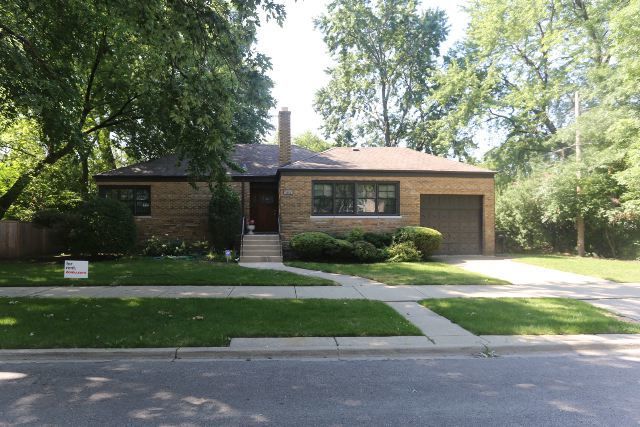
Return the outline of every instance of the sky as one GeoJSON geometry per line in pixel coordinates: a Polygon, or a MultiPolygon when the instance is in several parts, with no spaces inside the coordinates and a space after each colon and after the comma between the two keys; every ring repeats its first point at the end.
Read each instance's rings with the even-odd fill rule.
{"type": "MultiPolygon", "coordinates": [[[[313,111],[313,102],[316,91],[323,87],[329,80],[324,70],[332,64],[321,35],[314,27],[313,20],[324,13],[329,0],[282,0],[286,7],[287,17],[282,27],[274,22],[263,23],[258,32],[258,50],[271,58],[273,68],[269,74],[274,82],[273,95],[276,101],[276,108],[270,112],[272,124],[277,127],[277,112],[283,107],[289,108],[291,115],[292,137],[309,130],[319,135],[322,118],[313,111]]],[[[446,52],[451,45],[463,37],[467,21],[467,17],[460,7],[464,0],[423,0],[422,8],[439,8],[445,11],[448,17],[449,35],[440,52],[446,52]]],[[[272,141],[271,134],[266,140],[272,141]]]]}

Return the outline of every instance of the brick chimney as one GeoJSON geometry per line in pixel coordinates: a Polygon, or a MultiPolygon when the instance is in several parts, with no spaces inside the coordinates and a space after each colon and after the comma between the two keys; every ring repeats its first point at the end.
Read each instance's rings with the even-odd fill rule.
{"type": "Polygon", "coordinates": [[[278,114],[278,132],[279,154],[279,165],[282,166],[291,162],[291,126],[290,121],[291,113],[287,107],[282,107],[278,114]]]}

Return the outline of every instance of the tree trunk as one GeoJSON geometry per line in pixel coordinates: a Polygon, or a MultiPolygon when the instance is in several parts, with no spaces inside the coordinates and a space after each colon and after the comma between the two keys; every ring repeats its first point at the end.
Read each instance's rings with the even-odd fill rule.
{"type": "Polygon", "coordinates": [[[389,121],[388,110],[388,96],[386,92],[386,83],[382,80],[381,87],[382,113],[383,115],[383,130],[385,142],[385,147],[389,147],[392,146],[391,141],[391,134],[389,121]]]}
{"type": "Polygon", "coordinates": [[[81,191],[85,200],[89,193],[89,172],[88,159],[88,155],[84,154],[80,154],[81,166],[81,182],[82,186],[81,191]]]}

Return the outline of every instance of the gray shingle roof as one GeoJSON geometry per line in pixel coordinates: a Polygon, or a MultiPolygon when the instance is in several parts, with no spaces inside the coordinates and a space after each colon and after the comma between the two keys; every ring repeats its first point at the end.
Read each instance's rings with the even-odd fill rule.
{"type": "MultiPolygon", "coordinates": [[[[292,163],[279,168],[279,146],[267,144],[243,144],[236,147],[231,159],[243,168],[244,172],[230,171],[231,176],[238,177],[245,176],[264,177],[275,176],[278,171],[344,171],[428,172],[441,173],[466,173],[493,174],[491,170],[401,147],[372,147],[355,149],[347,147],[335,147],[318,154],[298,146],[292,146],[292,163]]],[[[180,163],[176,155],[169,155],[157,159],[128,166],[94,175],[96,179],[115,178],[187,178],[187,162],[180,163]]]]}
{"type": "MultiPolygon", "coordinates": [[[[243,168],[245,172],[230,171],[231,176],[276,176],[279,164],[279,146],[270,144],[241,144],[236,146],[232,156],[233,161],[243,168]]],[[[156,159],[127,166],[95,175],[96,178],[123,177],[187,177],[187,162],[179,162],[177,155],[168,155],[156,159]]],[[[297,161],[316,154],[304,148],[292,145],[292,161],[297,161]]]]}
{"type": "Polygon", "coordinates": [[[335,170],[370,171],[423,172],[484,173],[493,173],[493,171],[454,160],[432,155],[406,148],[398,147],[372,147],[362,148],[336,147],[294,162],[281,168],[282,171],[331,171],[335,170]]]}

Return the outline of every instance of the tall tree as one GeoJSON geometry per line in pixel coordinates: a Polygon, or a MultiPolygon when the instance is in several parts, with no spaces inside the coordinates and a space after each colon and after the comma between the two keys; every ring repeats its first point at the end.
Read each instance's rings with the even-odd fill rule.
{"type": "Polygon", "coordinates": [[[0,196],[0,219],[33,180],[62,159],[75,154],[80,160],[86,181],[90,155],[98,142],[97,133],[109,131],[110,140],[138,159],[176,151],[182,159],[189,158],[192,178],[222,178],[230,149],[236,141],[255,142],[268,130],[267,112],[272,103],[269,91],[272,83],[264,74],[270,65],[267,59],[252,49],[261,10],[270,18],[283,19],[283,7],[272,0],[152,0],[141,2],[122,0],[52,1],[36,3],[26,0],[0,3],[0,117],[9,122],[24,120],[35,123],[42,153],[0,196]]]}
{"type": "Polygon", "coordinates": [[[440,10],[419,11],[419,0],[334,0],[329,3],[327,13],[316,21],[317,28],[323,33],[323,37],[336,66],[328,70],[331,82],[316,94],[315,108],[324,118],[323,129],[326,137],[334,139],[338,145],[352,145],[358,142],[369,145],[397,146],[402,143],[414,148],[440,154],[449,153],[450,147],[433,145],[429,122],[442,114],[442,108],[430,98],[434,85],[432,78],[439,55],[439,48],[447,33],[445,13],[440,10]]]}
{"type": "Polygon", "coordinates": [[[318,136],[309,130],[293,138],[293,143],[296,145],[307,149],[316,152],[321,152],[326,150],[332,147],[332,144],[318,136]]]}
{"type": "MultiPolygon", "coordinates": [[[[573,94],[577,87],[587,84],[593,72],[609,63],[611,38],[608,29],[608,8],[615,7],[617,0],[586,1],[544,0],[514,0],[507,2],[499,0],[474,0],[467,5],[470,21],[463,47],[451,53],[445,72],[437,77],[445,91],[437,94],[455,104],[453,117],[445,117],[438,127],[454,136],[467,126],[493,128],[497,147],[489,153],[488,158],[496,168],[511,178],[522,172],[527,172],[530,161],[540,157],[559,156],[572,153],[568,146],[559,144],[560,140],[553,138],[558,129],[573,122],[573,94]]],[[[593,105],[599,101],[591,97],[587,102],[593,105]]]]}

